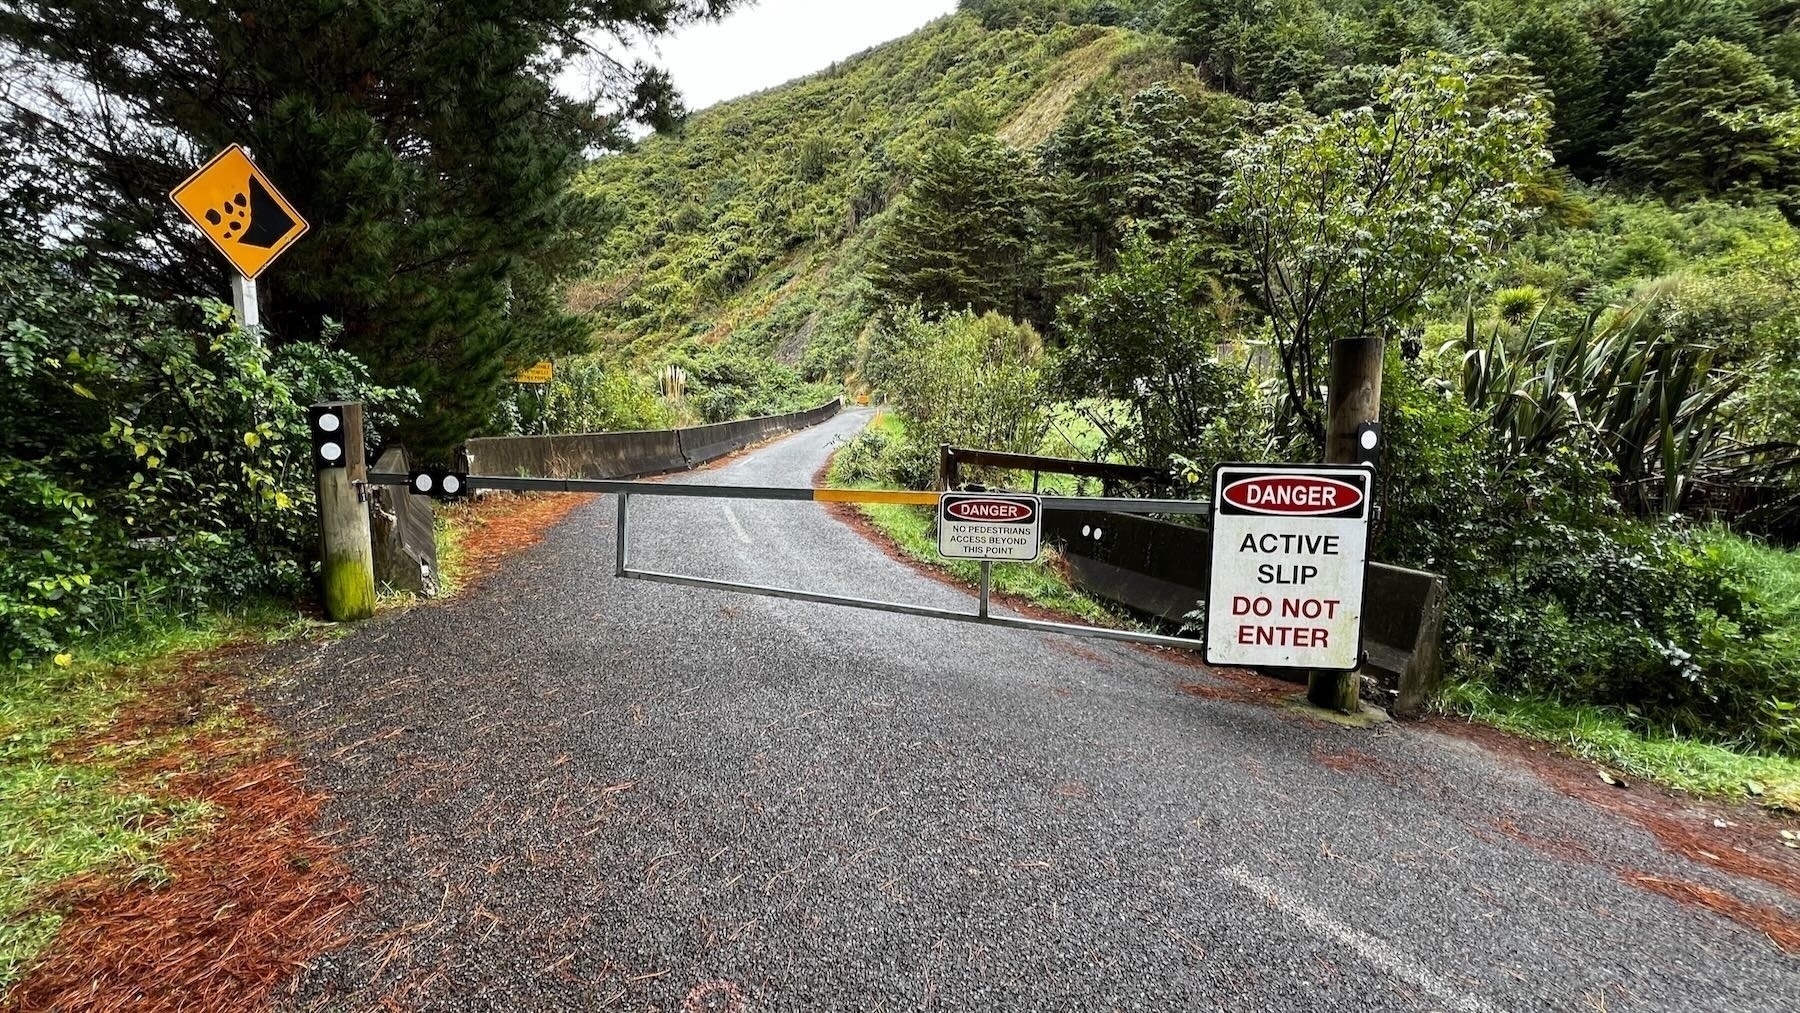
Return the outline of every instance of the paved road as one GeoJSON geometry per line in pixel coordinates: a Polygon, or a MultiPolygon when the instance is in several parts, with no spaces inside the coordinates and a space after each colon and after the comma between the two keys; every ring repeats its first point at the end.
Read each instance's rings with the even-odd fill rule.
{"type": "MultiPolygon", "coordinates": [[[[1134,648],[613,579],[611,500],[589,504],[461,601],[406,612],[323,649],[270,690],[268,704],[298,736],[370,893],[354,944],[301,975],[296,1008],[459,1010],[1458,1010],[1795,1010],[1800,965],[1742,925],[1624,883],[1618,868],[1719,887],[1799,915],[1795,896],[1674,858],[1649,837],[1459,739],[1399,725],[1368,732],[1326,727],[1269,708],[1180,693],[1201,674],[1134,648]]],[[[967,607],[967,598],[894,562],[816,505],[672,500],[646,503],[636,521],[636,565],[967,607]]],[[[715,484],[801,484],[867,417],[852,414],[693,479],[715,484]]]]}

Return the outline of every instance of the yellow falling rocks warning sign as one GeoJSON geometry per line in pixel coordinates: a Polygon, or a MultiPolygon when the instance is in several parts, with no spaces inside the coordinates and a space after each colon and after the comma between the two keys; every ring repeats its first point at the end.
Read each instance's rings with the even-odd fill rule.
{"type": "Polygon", "coordinates": [[[171,192],[171,199],[245,277],[254,279],[310,228],[307,223],[235,143],[217,155],[171,192]]]}

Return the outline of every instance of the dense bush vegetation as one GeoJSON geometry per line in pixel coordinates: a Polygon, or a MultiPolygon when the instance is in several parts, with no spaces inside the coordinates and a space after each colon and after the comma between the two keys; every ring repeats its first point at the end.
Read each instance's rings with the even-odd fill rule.
{"type": "MultiPolygon", "coordinates": [[[[578,181],[575,191],[595,205],[606,223],[589,278],[574,288],[575,304],[590,313],[604,346],[626,361],[642,363],[694,336],[803,368],[808,379],[842,379],[856,370],[864,328],[879,303],[864,276],[874,235],[928,153],[949,167],[968,166],[962,179],[994,188],[993,206],[1037,213],[1033,180],[978,175],[995,169],[987,160],[958,162],[964,142],[991,146],[994,133],[1011,144],[1034,144],[1056,128],[1079,90],[1150,78],[1167,66],[1167,46],[1089,26],[1051,25],[1048,31],[985,31],[970,18],[936,22],[908,39],[858,55],[812,78],[694,114],[677,137],[653,138],[631,155],[599,160],[578,181]]],[[[982,228],[1011,228],[1025,243],[1033,225],[989,217],[982,228]]]]}
{"type": "Polygon", "coordinates": [[[666,428],[680,424],[680,417],[649,383],[588,357],[557,362],[552,380],[547,384],[522,386],[504,401],[489,428],[499,434],[526,435],[569,434],[666,428]]]}
{"type": "Polygon", "coordinates": [[[1388,446],[1384,467],[1386,516],[1379,533],[1377,557],[1447,574],[1452,590],[1446,627],[1454,674],[1502,689],[1555,699],[1613,705],[1640,726],[1794,752],[1800,748],[1789,706],[1800,701],[1800,622],[1792,592],[1742,564],[1748,549],[1726,533],[1679,524],[1648,524],[1627,519],[1614,494],[1619,473],[1585,430],[1530,454],[1514,453],[1503,446],[1504,437],[1447,385],[1437,383],[1440,363],[1390,363],[1384,418],[1388,446]]]}
{"type": "Polygon", "coordinates": [[[871,357],[869,376],[907,409],[908,433],[923,446],[933,448],[946,444],[1022,452],[1036,451],[1047,429],[1043,373],[1044,351],[1040,336],[1029,326],[993,312],[952,314],[936,322],[926,322],[916,309],[903,312],[882,334],[871,357]]]}
{"type": "Polygon", "coordinates": [[[119,292],[108,274],[87,275],[87,263],[0,236],[0,381],[9,395],[0,401],[0,660],[37,657],[81,638],[266,593],[297,594],[315,541],[311,457],[303,406],[327,395],[364,398],[382,409],[370,421],[387,426],[410,399],[370,385],[364,366],[326,342],[289,345],[273,354],[230,322],[230,307],[203,300],[156,301],[119,292]]]}

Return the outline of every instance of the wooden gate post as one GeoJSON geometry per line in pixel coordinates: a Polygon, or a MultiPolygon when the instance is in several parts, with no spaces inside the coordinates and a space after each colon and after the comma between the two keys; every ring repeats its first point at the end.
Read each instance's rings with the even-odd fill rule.
{"type": "Polygon", "coordinates": [[[336,622],[354,622],[372,618],[375,607],[374,558],[370,521],[366,458],[363,437],[363,404],[341,401],[313,405],[311,412],[321,545],[321,572],[324,609],[328,618],[336,622]]]}
{"type": "MultiPolygon", "coordinates": [[[[1358,427],[1365,423],[1379,421],[1384,357],[1384,340],[1378,337],[1341,338],[1333,342],[1331,353],[1327,432],[1325,460],[1329,464],[1354,464],[1358,462],[1358,427]]],[[[1308,699],[1314,706],[1355,714],[1360,708],[1360,673],[1309,672],[1308,699]]]]}

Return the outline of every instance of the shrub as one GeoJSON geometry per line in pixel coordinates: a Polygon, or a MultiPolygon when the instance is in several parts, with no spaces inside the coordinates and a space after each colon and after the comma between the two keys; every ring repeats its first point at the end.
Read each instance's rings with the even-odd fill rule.
{"type": "MultiPolygon", "coordinates": [[[[1058,326],[1067,344],[1056,361],[1055,384],[1064,396],[1081,403],[1095,398],[1126,407],[1124,424],[1106,425],[1107,449],[1148,467],[1164,467],[1181,450],[1202,474],[1219,461],[1262,458],[1266,429],[1248,369],[1222,362],[1217,351],[1226,338],[1237,306],[1211,272],[1202,249],[1180,240],[1157,249],[1144,235],[1133,235],[1122,250],[1116,269],[1098,279],[1089,292],[1065,301],[1058,326]]],[[[1088,412],[1091,421],[1106,413],[1088,412]]]]}
{"type": "Polygon", "coordinates": [[[688,402],[706,423],[790,412],[818,406],[840,393],[839,385],[831,383],[808,383],[792,368],[740,349],[689,342],[667,360],[688,370],[688,402]]]}
{"type": "Polygon", "coordinates": [[[521,389],[504,404],[502,415],[496,417],[493,428],[505,432],[533,434],[569,434],[666,428],[676,424],[676,414],[658,397],[647,378],[639,379],[590,357],[559,362],[552,382],[538,387],[521,389]]]}
{"type": "MultiPolygon", "coordinates": [[[[209,300],[157,301],[119,292],[107,273],[83,277],[88,266],[77,252],[53,254],[0,236],[0,379],[9,395],[0,401],[0,657],[17,661],[144,618],[263,593],[297,591],[315,541],[310,444],[303,406],[326,396],[356,397],[392,411],[411,397],[370,386],[364,364],[323,344],[297,344],[272,352],[232,323],[230,308],[209,300]]],[[[371,424],[391,426],[392,414],[376,410],[371,424]]]]}
{"type": "Polygon", "coordinates": [[[942,443],[1028,453],[1038,450],[1047,428],[1043,344],[1034,329],[996,314],[955,313],[937,322],[927,322],[916,308],[900,313],[879,339],[869,361],[869,376],[902,410],[915,443],[933,450],[942,443]]]}
{"type": "Polygon", "coordinates": [[[1800,591],[1799,567],[1789,559],[1787,583],[1776,586],[1747,564],[1742,545],[1723,536],[1627,519],[1611,494],[1617,471],[1594,449],[1573,441],[1519,457],[1502,451],[1485,417],[1470,409],[1422,365],[1392,366],[1384,395],[1386,515],[1376,543],[1378,558],[1446,574],[1451,589],[1444,634],[1453,675],[1506,691],[1613,708],[1638,725],[1713,740],[1739,740],[1790,753],[1800,749],[1788,704],[1800,699],[1800,591]]]}

